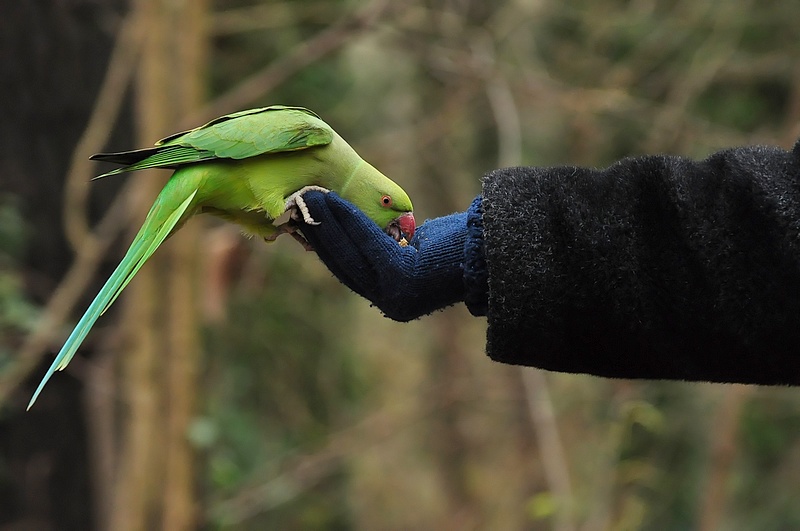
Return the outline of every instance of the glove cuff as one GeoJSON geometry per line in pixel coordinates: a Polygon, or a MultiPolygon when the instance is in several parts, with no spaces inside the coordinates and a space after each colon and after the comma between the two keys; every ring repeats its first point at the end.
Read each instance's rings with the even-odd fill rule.
{"type": "Polygon", "coordinates": [[[486,316],[488,309],[488,270],[486,264],[484,252],[483,225],[482,196],[477,196],[467,211],[467,236],[465,244],[465,251],[463,277],[465,290],[465,303],[470,312],[476,316],[486,316]]]}

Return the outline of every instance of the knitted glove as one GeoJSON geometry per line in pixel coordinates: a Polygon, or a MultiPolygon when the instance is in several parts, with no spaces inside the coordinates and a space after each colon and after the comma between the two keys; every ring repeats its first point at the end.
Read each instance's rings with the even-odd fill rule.
{"type": "Polygon", "coordinates": [[[323,262],[338,279],[354,291],[369,300],[389,318],[399,321],[409,321],[463,300],[465,296],[463,265],[467,232],[467,213],[458,213],[428,221],[419,227],[408,246],[402,247],[356,207],[333,192],[310,191],[302,195],[311,216],[319,225],[299,223],[301,231],[323,262]]]}

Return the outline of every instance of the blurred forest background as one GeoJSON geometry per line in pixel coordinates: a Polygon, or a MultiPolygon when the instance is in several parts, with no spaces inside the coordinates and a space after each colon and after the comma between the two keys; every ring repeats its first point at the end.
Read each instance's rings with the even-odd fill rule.
{"type": "Polygon", "coordinates": [[[0,530],[93,529],[277,529],[786,530],[800,527],[800,392],[793,389],[604,379],[508,367],[490,361],[484,354],[485,323],[459,306],[406,325],[392,322],[339,284],[316,259],[288,238],[268,246],[212,219],[197,218],[162,249],[96,327],[67,371],[54,377],[30,413],[23,408],[69,331],[117,262],[167,176],[166,171],[88,182],[106,168],[87,161],[92,152],[148,146],[163,136],[239,109],[278,103],[307,106],[320,114],[368,160],[410,191],[419,221],[465,208],[479,191],[481,174],[498,166],[572,164],[602,166],[628,155],[663,152],[702,157],[719,148],[748,142],[791,146],[800,132],[800,3],[795,0],[505,0],[256,1],[252,0],[0,0],[0,496],[0,530]]]}

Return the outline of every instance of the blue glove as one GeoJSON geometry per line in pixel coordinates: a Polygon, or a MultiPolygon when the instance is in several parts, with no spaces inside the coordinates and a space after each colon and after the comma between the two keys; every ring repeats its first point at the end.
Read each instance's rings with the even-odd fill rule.
{"type": "Polygon", "coordinates": [[[385,233],[356,207],[332,192],[309,191],[302,196],[312,218],[320,224],[310,225],[299,222],[301,231],[323,262],[340,281],[378,307],[387,317],[399,321],[409,321],[465,299],[464,269],[465,247],[468,232],[466,211],[427,221],[418,228],[408,246],[403,247],[385,233]]]}

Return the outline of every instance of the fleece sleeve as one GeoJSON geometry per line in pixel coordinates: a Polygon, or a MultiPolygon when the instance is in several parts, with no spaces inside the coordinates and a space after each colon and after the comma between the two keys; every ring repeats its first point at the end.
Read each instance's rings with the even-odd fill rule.
{"type": "Polygon", "coordinates": [[[497,361],[558,371],[627,378],[675,379],[764,384],[800,384],[800,142],[791,152],[773,147],[750,147],[721,151],[700,162],[669,156],[631,157],[603,170],[572,167],[502,169],[484,177],[482,194],[483,252],[488,273],[487,353],[497,361]]]}

